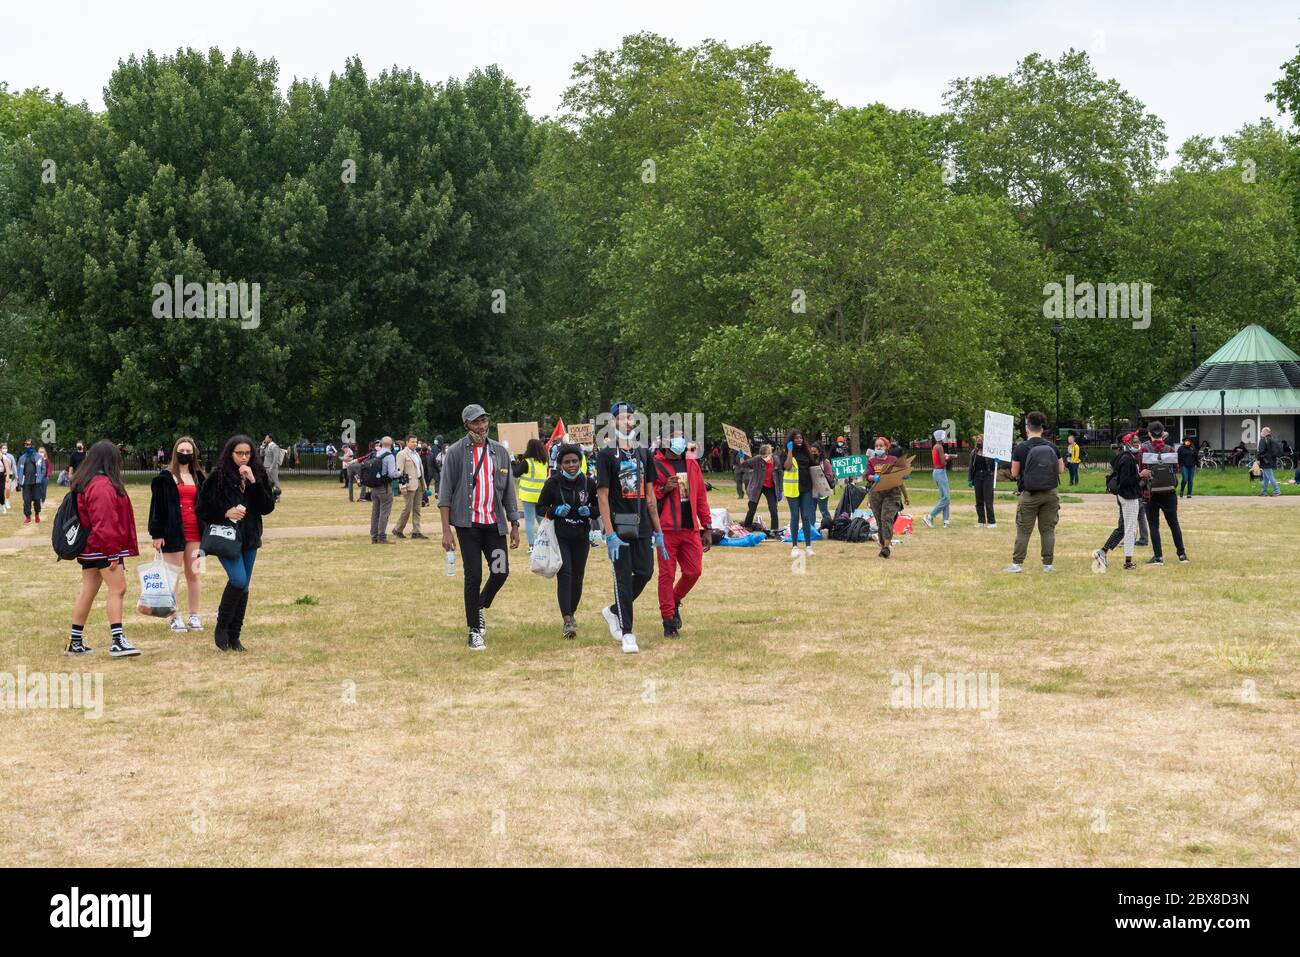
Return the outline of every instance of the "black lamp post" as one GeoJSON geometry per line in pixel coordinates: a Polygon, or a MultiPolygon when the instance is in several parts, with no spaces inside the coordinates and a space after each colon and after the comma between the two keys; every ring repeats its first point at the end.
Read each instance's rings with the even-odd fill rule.
{"type": "Polygon", "coordinates": [[[1190,326],[1192,349],[1192,371],[1195,372],[1198,367],[1197,356],[1197,340],[1198,328],[1194,319],[1190,326]]]}
{"type": "Polygon", "coordinates": [[[1055,402],[1054,439],[1059,435],[1060,409],[1060,336],[1063,328],[1059,318],[1053,320],[1052,331],[1055,342],[1055,402]]]}
{"type": "Polygon", "coordinates": [[[1221,436],[1220,451],[1226,450],[1226,417],[1225,402],[1226,390],[1220,390],[1221,408],[1221,436]]]}

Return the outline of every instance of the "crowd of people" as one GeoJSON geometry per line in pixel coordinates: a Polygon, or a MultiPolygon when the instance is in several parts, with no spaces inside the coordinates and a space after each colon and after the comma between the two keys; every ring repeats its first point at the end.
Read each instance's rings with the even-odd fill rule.
{"type": "MultiPolygon", "coordinates": [[[[614,437],[601,448],[533,438],[517,456],[488,436],[489,418],[480,404],[463,409],[465,434],[457,440],[379,437],[360,454],[352,442],[326,448],[350,500],[371,503],[370,542],[391,545],[394,539],[424,539],[422,511],[435,496],[449,576],[460,558],[468,649],[484,650],[489,611],[510,576],[509,552],[526,540],[530,553],[545,532],[545,547],[557,550],[556,608],[561,638],[575,638],[591,551],[604,547],[612,579],[599,615],[624,653],[639,652],[635,605],[657,571],[659,620],[665,639],[681,636],[683,603],[703,573],[703,556],[717,540],[704,466],[733,471],[737,496],[747,503],[741,529],[788,536],[792,557],[812,557],[817,529],[832,526],[829,505],[840,482],[859,486],[881,558],[891,557],[897,521],[909,504],[908,483],[895,480],[905,450],[890,436],[876,436],[866,454],[864,474],[838,480],[830,461],[849,453],[848,443],[809,440],[800,429],[789,429],[779,452],[774,441],[760,441],[753,456],[709,446],[704,453],[679,430],[653,437],[636,434],[635,405],[617,401],[610,410],[614,437]],[[779,507],[783,500],[789,515],[783,529],[779,507]],[[400,514],[392,523],[395,497],[401,496],[400,514]]],[[[264,515],[272,514],[281,495],[279,471],[287,453],[267,434],[261,442],[236,434],[204,469],[195,439],[184,435],[156,460],[161,467],[151,482],[147,527],[153,547],[174,570],[178,597],[168,625],[176,633],[203,631],[201,557],[217,556],[226,577],[212,632],[217,649],[239,652],[264,515]],[[179,604],[179,582],[186,585],[186,609],[179,604]]],[[[89,534],[78,556],[82,585],[74,603],[66,654],[86,655],[85,620],[99,592],[106,589],[111,657],[139,655],[122,630],[125,559],[139,555],[132,504],[122,481],[123,453],[105,439],[87,448],[78,443],[58,481],[67,484],[89,534]]],[[[1179,563],[1188,563],[1177,499],[1192,496],[1198,451],[1190,437],[1176,445],[1158,420],[1115,442],[1105,488],[1117,503],[1117,525],[1092,555],[1094,572],[1105,573],[1111,551],[1123,547],[1123,569],[1136,569],[1135,549],[1151,547],[1147,565],[1164,565],[1163,524],[1179,563]]],[[[1023,572],[1035,528],[1043,571],[1053,572],[1062,476],[1076,486],[1082,456],[1073,434],[1062,448],[1045,437],[1046,416],[1032,411],[1007,464],[983,455],[983,436],[973,436],[966,484],[974,493],[976,527],[996,529],[994,491],[1002,465],[1016,488],[1015,536],[1007,572],[1023,572]]],[[[21,495],[25,523],[40,522],[52,469],[47,449],[28,439],[17,456],[0,444],[0,515],[21,495]]],[[[950,436],[937,429],[928,455],[938,500],[921,520],[930,529],[952,525],[950,436]]],[[[1261,495],[1280,494],[1273,471],[1284,449],[1265,427],[1256,452],[1261,468],[1261,495]]]]}

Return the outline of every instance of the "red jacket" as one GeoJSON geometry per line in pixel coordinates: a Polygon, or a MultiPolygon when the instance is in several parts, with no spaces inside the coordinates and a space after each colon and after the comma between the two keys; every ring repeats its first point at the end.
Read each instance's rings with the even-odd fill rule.
{"type": "Polygon", "coordinates": [[[134,515],[129,497],[124,494],[119,495],[108,478],[102,474],[94,476],[78,497],[78,513],[81,519],[89,523],[90,529],[86,547],[80,558],[87,560],[107,559],[112,560],[139,555],[134,515]]]}
{"type": "MultiPolygon", "coordinates": [[[[654,457],[656,472],[653,487],[658,504],[661,528],[664,532],[682,530],[680,511],[682,504],[675,483],[670,489],[666,483],[676,472],[673,463],[668,460],[662,451],[657,451],[654,457]]],[[[694,510],[695,532],[710,528],[711,516],[702,471],[697,460],[687,456],[685,460],[690,493],[690,507],[694,510]]]]}

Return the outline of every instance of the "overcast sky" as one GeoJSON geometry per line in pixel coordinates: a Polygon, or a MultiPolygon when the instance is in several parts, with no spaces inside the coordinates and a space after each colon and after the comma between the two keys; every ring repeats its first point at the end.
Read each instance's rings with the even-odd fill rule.
{"type": "Polygon", "coordinates": [[[1019,59],[1033,50],[1052,57],[1072,46],[1090,51],[1100,76],[1114,78],[1164,120],[1171,153],[1190,134],[1222,135],[1262,116],[1277,116],[1265,96],[1300,42],[1300,3],[1269,0],[1230,2],[1044,2],[956,2],[850,2],[846,0],[683,2],[672,0],[542,2],[381,0],[312,3],[305,0],[216,0],[200,3],[131,0],[124,4],[79,0],[57,4],[0,0],[0,77],[12,90],[41,85],[101,110],[103,86],[120,58],[145,51],[172,52],[180,46],[247,50],[279,61],[282,86],[295,77],[326,77],[356,54],[372,75],[392,64],[413,68],[428,80],[441,80],[495,62],[529,91],[533,114],[555,113],[575,59],[601,47],[614,48],[625,34],[649,29],[686,46],[711,37],[736,45],[759,41],[771,46],[776,64],[790,68],[845,105],[883,104],[938,112],[948,83],[953,77],[1010,73],[1019,59]]]}

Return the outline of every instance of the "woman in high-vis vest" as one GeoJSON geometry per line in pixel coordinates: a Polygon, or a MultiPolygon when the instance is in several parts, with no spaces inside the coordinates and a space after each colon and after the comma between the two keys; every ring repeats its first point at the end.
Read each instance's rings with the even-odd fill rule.
{"type": "Polygon", "coordinates": [[[540,438],[529,439],[523,458],[513,463],[513,470],[517,479],[518,494],[525,521],[526,533],[529,549],[533,546],[537,516],[536,505],[548,476],[547,452],[540,438]]]}

